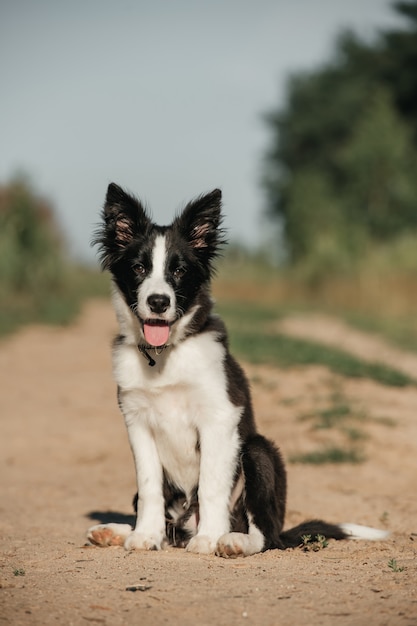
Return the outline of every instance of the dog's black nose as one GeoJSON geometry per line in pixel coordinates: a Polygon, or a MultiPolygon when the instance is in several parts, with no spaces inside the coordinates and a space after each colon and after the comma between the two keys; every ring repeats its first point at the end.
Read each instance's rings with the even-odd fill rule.
{"type": "Polygon", "coordinates": [[[162,294],[152,294],[147,298],[147,302],[151,311],[158,314],[164,313],[170,305],[170,299],[168,295],[162,294]]]}

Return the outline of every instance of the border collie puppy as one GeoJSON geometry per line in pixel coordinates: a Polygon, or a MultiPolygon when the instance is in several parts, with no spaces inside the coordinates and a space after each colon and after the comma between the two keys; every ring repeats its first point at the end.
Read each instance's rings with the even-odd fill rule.
{"type": "Polygon", "coordinates": [[[303,535],[323,535],[328,538],[343,539],[350,537],[381,539],[385,532],[349,524],[334,525],[319,521],[306,522],[291,530],[283,531],[286,502],[286,472],[281,455],[273,443],[257,433],[248,383],[241,368],[230,354],[225,326],[219,317],[213,314],[210,287],[214,261],[225,238],[221,224],[221,191],[217,189],[190,202],[170,226],[159,226],[153,223],[141,203],[114,183],[109,185],[102,216],[103,222],[93,242],[99,246],[103,268],[111,272],[113,285],[113,301],[120,330],[113,346],[113,366],[120,408],[124,416],[135,463],[138,492],[134,500],[137,516],[135,529],[125,524],[104,524],[92,527],[88,533],[89,540],[96,545],[123,545],[126,549],[159,550],[167,541],[191,552],[229,557],[246,556],[273,548],[283,549],[300,545],[303,535]]]}

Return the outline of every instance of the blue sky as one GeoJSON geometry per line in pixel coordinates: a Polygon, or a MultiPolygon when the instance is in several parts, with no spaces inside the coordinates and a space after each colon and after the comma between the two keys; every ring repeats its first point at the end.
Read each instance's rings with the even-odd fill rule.
{"type": "Polygon", "coordinates": [[[259,245],[265,235],[265,222],[259,223],[266,203],[259,183],[262,157],[270,139],[261,115],[285,103],[285,84],[290,73],[314,68],[330,59],[335,37],[346,27],[370,38],[380,30],[399,23],[389,1],[379,0],[145,0],[0,0],[0,183],[4,183],[21,170],[29,175],[37,191],[52,201],[72,254],[86,260],[95,258],[89,244],[109,182],[115,181],[145,200],[158,223],[169,223],[176,211],[192,197],[215,187],[222,187],[229,237],[251,246],[259,245]]]}

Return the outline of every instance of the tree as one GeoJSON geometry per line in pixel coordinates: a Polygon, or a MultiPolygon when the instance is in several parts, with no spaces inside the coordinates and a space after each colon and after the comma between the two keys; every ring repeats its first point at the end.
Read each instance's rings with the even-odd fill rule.
{"type": "Polygon", "coordinates": [[[385,240],[393,238],[405,230],[417,228],[417,154],[411,139],[411,135],[406,125],[395,110],[390,97],[384,90],[380,89],[372,94],[353,130],[350,138],[340,155],[340,165],[344,172],[346,182],[343,189],[349,221],[358,225],[376,240],[385,240]]]}
{"type": "Polygon", "coordinates": [[[43,289],[57,286],[62,275],[62,269],[64,261],[63,243],[58,233],[52,207],[48,202],[35,194],[30,185],[24,178],[20,177],[8,184],[0,187],[0,294],[16,291],[31,290],[40,294],[43,289]]]}
{"type": "Polygon", "coordinates": [[[287,247],[292,263],[319,255],[334,266],[357,254],[360,244],[370,239],[390,239],[409,227],[417,228],[415,204],[417,171],[417,81],[415,74],[417,47],[417,1],[397,3],[396,8],[411,19],[411,28],[384,34],[374,45],[363,43],[353,33],[346,33],[338,40],[333,62],[316,71],[293,76],[289,82],[287,104],[284,109],[270,113],[266,118],[273,139],[265,158],[263,182],[267,197],[269,215],[283,224],[287,247]]]}
{"type": "Polygon", "coordinates": [[[405,119],[413,126],[413,140],[417,145],[417,75],[416,71],[417,63],[417,0],[395,2],[394,7],[405,20],[405,29],[388,31],[383,36],[381,48],[381,64],[379,68],[379,79],[393,95],[396,108],[405,119]]]}

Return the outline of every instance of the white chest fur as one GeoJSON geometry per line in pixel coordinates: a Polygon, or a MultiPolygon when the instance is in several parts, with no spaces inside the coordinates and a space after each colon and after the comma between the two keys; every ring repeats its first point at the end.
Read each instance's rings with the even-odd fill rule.
{"type": "Polygon", "coordinates": [[[135,345],[120,345],[115,348],[113,356],[114,374],[120,390],[120,399],[133,449],[141,443],[131,441],[139,425],[146,428],[152,435],[162,467],[176,485],[184,490],[188,497],[198,484],[200,467],[200,434],[202,430],[213,427],[227,434],[235,431],[242,409],[231,404],[227,391],[227,382],[223,364],[224,348],[210,332],[188,339],[177,346],[166,350],[158,357],[156,367],[150,367],[135,345]]]}

